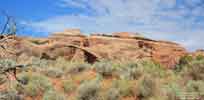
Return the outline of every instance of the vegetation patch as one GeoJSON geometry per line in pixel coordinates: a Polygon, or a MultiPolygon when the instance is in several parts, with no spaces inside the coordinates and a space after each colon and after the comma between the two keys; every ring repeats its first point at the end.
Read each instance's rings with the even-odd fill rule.
{"type": "Polygon", "coordinates": [[[113,82],[113,86],[111,87],[118,89],[120,94],[120,95],[125,97],[126,96],[133,96],[133,89],[132,91],[133,87],[133,83],[132,85],[131,82],[127,80],[116,80],[113,82]]]}
{"type": "MultiPolygon", "coordinates": [[[[182,58],[178,64],[177,64],[175,69],[165,69],[161,65],[150,60],[126,61],[121,62],[104,60],[97,62],[92,65],[88,64],[84,62],[68,61],[62,58],[58,58],[56,61],[39,59],[40,58],[31,58],[32,65],[26,68],[26,70],[17,70],[17,81],[12,81],[12,85],[5,74],[0,74],[0,80],[2,91],[0,94],[5,96],[2,100],[10,100],[10,96],[18,100],[22,100],[28,97],[33,98],[39,98],[43,100],[68,100],[66,99],[75,100],[124,100],[128,99],[151,100],[174,100],[183,98],[184,93],[194,93],[197,98],[203,98],[204,87],[203,89],[204,81],[203,73],[204,67],[204,59],[201,57],[192,57],[186,56],[182,58]],[[52,83],[53,79],[58,81],[52,83]],[[6,89],[9,88],[9,91],[6,89]]],[[[18,62],[14,60],[10,59],[0,59],[0,65],[2,69],[11,67],[16,65],[18,62]]]]}
{"type": "Polygon", "coordinates": [[[140,81],[138,85],[137,92],[136,94],[138,98],[142,99],[146,99],[151,97],[154,96],[156,88],[155,89],[156,85],[156,81],[151,77],[147,75],[148,76],[144,76],[140,81]]]}
{"type": "Polygon", "coordinates": [[[80,85],[77,91],[78,92],[77,99],[78,100],[99,100],[96,98],[99,98],[100,85],[99,85],[98,81],[94,81],[96,80],[93,81],[85,82],[80,85]]]}
{"type": "Polygon", "coordinates": [[[109,61],[103,60],[105,61],[97,62],[94,64],[94,68],[96,71],[98,73],[102,76],[106,77],[107,76],[112,76],[114,69],[111,62],[109,61]]]}
{"type": "Polygon", "coordinates": [[[121,99],[120,96],[121,98],[120,91],[120,90],[116,88],[111,88],[107,91],[106,96],[106,100],[120,100],[121,99]]]}
{"type": "Polygon", "coordinates": [[[62,77],[62,76],[64,73],[60,68],[50,67],[46,69],[44,73],[49,77],[54,78],[58,78],[62,77]]]}
{"type": "Polygon", "coordinates": [[[33,96],[32,97],[36,96],[40,93],[43,93],[49,90],[53,89],[53,88],[52,84],[48,78],[48,77],[45,76],[41,74],[37,73],[21,73],[23,74],[19,75],[19,79],[23,81],[26,81],[24,82],[28,84],[24,85],[23,85],[22,89],[24,90],[21,90],[23,93],[29,96],[33,96]]]}
{"type": "Polygon", "coordinates": [[[75,91],[77,87],[75,83],[71,80],[64,80],[62,84],[63,86],[64,91],[67,93],[69,93],[75,91]]]}
{"type": "Polygon", "coordinates": [[[43,99],[41,100],[68,100],[65,96],[65,95],[53,90],[48,90],[50,91],[45,92],[43,96],[43,99]]]}

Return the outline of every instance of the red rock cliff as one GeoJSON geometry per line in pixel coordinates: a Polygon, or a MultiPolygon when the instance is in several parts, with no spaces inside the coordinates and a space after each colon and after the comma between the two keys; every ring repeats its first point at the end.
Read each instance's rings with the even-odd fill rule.
{"type": "MultiPolygon", "coordinates": [[[[48,59],[55,59],[58,57],[64,57],[69,60],[76,59],[85,60],[92,63],[95,61],[102,59],[119,60],[129,60],[127,61],[147,58],[152,59],[170,68],[174,66],[178,62],[179,58],[188,53],[183,47],[178,44],[172,42],[152,40],[144,37],[138,34],[134,34],[126,32],[113,33],[112,35],[99,34],[95,34],[90,36],[86,36],[81,34],[80,30],[74,29],[72,30],[67,30],[63,32],[59,32],[55,33],[47,38],[37,39],[39,38],[29,38],[15,37],[9,45],[15,45],[12,47],[10,46],[17,56],[24,54],[31,56],[36,56],[48,59]]],[[[0,51],[5,52],[1,50],[0,51]]]]}

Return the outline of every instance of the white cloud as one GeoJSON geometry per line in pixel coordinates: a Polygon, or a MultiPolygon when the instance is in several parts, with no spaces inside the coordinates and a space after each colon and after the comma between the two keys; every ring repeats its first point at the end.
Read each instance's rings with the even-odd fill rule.
{"type": "Polygon", "coordinates": [[[58,4],[62,7],[66,7],[69,6],[78,8],[85,9],[87,7],[84,3],[83,5],[83,2],[80,2],[76,0],[69,0],[69,2],[66,0],[60,0],[62,1],[58,4]]]}
{"type": "MultiPolygon", "coordinates": [[[[40,32],[49,32],[60,31],[66,28],[79,28],[83,31],[87,33],[94,32],[99,32],[108,33],[117,31],[121,31],[140,32],[150,37],[158,39],[166,39],[175,41],[180,43],[184,45],[190,49],[194,49],[202,47],[203,49],[204,45],[202,44],[197,44],[197,42],[201,42],[200,36],[204,36],[204,30],[201,30],[201,26],[203,26],[204,22],[196,22],[197,16],[203,15],[200,12],[203,8],[200,6],[194,8],[194,10],[189,10],[189,5],[187,6],[183,4],[179,4],[174,0],[60,0],[61,4],[59,6],[67,7],[71,7],[82,10],[84,12],[75,12],[75,15],[68,14],[66,15],[58,15],[44,20],[38,21],[31,21],[26,23],[34,30],[40,32]],[[87,15],[86,12],[91,12],[92,15],[87,15]]],[[[190,5],[197,5],[199,2],[193,2],[193,0],[186,0],[186,4],[194,3],[190,5]]],[[[200,0],[195,0],[196,1],[200,0]]]]}

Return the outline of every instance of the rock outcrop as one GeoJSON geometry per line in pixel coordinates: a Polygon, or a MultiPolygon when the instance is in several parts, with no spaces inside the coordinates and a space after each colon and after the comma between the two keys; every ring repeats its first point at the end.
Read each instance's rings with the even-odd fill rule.
{"type": "Polygon", "coordinates": [[[134,36],[123,38],[116,36],[117,37],[112,36],[114,37],[97,36],[95,35],[90,37],[89,38],[89,44],[90,44],[89,48],[104,58],[114,60],[133,60],[145,58],[149,58],[154,60],[165,65],[166,66],[171,68],[172,67],[177,63],[180,57],[185,55],[187,52],[185,49],[178,44],[170,42],[164,41],[159,41],[153,40],[139,36],[140,37],[134,36]]]}
{"type": "MultiPolygon", "coordinates": [[[[160,41],[149,39],[144,37],[139,34],[134,33],[134,34],[126,32],[114,33],[110,35],[104,34],[95,34],[87,36],[81,34],[80,30],[76,29],[71,30],[66,30],[63,32],[57,32],[53,34],[47,38],[34,38],[16,37],[8,44],[9,48],[15,52],[15,56],[19,56],[23,54],[25,55],[41,57],[43,59],[56,59],[59,57],[63,57],[69,60],[84,60],[92,63],[98,60],[102,59],[106,59],[123,61],[127,60],[132,61],[145,58],[152,59],[168,67],[168,68],[172,68],[178,61],[181,57],[188,53],[183,47],[178,44],[172,42],[164,41],[160,41]]],[[[1,52],[5,52],[2,49],[1,52]]]]}
{"type": "Polygon", "coordinates": [[[204,50],[203,49],[200,49],[198,50],[195,51],[195,52],[189,54],[194,57],[200,56],[203,56],[204,58],[204,50]]]}

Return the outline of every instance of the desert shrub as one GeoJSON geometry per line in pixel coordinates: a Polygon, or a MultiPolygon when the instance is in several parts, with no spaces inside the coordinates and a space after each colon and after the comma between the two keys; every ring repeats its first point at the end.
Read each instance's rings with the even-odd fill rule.
{"type": "Polygon", "coordinates": [[[53,89],[52,84],[47,77],[38,73],[33,73],[31,74],[27,73],[23,73],[18,76],[20,80],[28,81],[27,82],[27,84],[23,86],[23,90],[20,90],[25,94],[30,96],[34,96],[33,97],[37,95],[38,95],[39,92],[43,92],[53,89]]]}
{"type": "Polygon", "coordinates": [[[78,95],[77,96],[77,100],[97,100],[98,96],[99,96],[100,86],[98,82],[99,81],[91,81],[89,82],[85,82],[80,85],[77,91],[78,95]]]}
{"type": "MultiPolygon", "coordinates": [[[[123,67],[125,66],[123,65],[127,63],[120,61],[110,61],[109,59],[109,63],[111,63],[112,67],[114,70],[118,70],[122,68],[123,67]]],[[[102,61],[103,61],[103,60],[102,59],[102,61]]]]}
{"type": "Polygon", "coordinates": [[[37,96],[40,91],[38,87],[33,83],[29,83],[31,84],[27,85],[23,88],[24,90],[23,89],[24,93],[25,95],[26,93],[26,95],[34,97],[37,96]]]}
{"type": "Polygon", "coordinates": [[[202,55],[197,55],[195,59],[198,60],[204,60],[204,56],[202,55]]]}
{"type": "Polygon", "coordinates": [[[142,99],[146,99],[151,97],[155,95],[154,94],[156,90],[156,82],[153,78],[148,75],[145,75],[139,82],[137,87],[137,91],[136,89],[137,93],[136,94],[138,98],[142,99]]]}
{"type": "Polygon", "coordinates": [[[192,80],[188,81],[188,82],[185,88],[186,88],[186,91],[190,93],[194,93],[198,95],[198,96],[202,96],[204,99],[204,93],[203,95],[204,91],[204,81],[195,81],[192,80]]]}
{"type": "MultiPolygon", "coordinates": [[[[151,97],[148,99],[146,100],[168,100],[168,98],[165,96],[154,96],[152,97],[151,97]]],[[[171,100],[176,100],[174,99],[169,99],[171,100]]]]}
{"type": "Polygon", "coordinates": [[[128,63],[123,65],[123,68],[122,66],[119,72],[120,78],[123,79],[133,80],[137,79],[141,76],[142,76],[143,71],[141,67],[138,67],[138,64],[134,62],[132,63],[128,63]]]}
{"type": "Polygon", "coordinates": [[[11,59],[1,59],[0,62],[0,66],[4,67],[8,67],[15,66],[16,65],[16,61],[15,61],[11,59]]]}
{"type": "Polygon", "coordinates": [[[138,66],[143,69],[143,72],[151,75],[154,77],[159,77],[160,78],[165,77],[166,73],[166,71],[162,65],[158,63],[151,60],[144,60],[139,62],[138,61],[138,66]]]}
{"type": "Polygon", "coordinates": [[[17,62],[11,59],[1,59],[0,62],[0,71],[1,73],[6,69],[10,68],[15,67],[17,63],[15,63],[17,62]]]}
{"type": "Polygon", "coordinates": [[[63,86],[64,91],[66,92],[70,92],[75,90],[77,86],[76,85],[73,81],[69,80],[64,80],[62,84],[63,86]]]}
{"type": "Polygon", "coordinates": [[[24,100],[22,96],[18,95],[16,91],[1,91],[0,94],[0,100],[24,100]]]}
{"type": "Polygon", "coordinates": [[[189,64],[193,61],[193,57],[189,55],[186,55],[184,56],[179,59],[179,63],[175,66],[174,70],[177,72],[178,72],[182,71],[186,66],[187,68],[189,64]]]}
{"type": "Polygon", "coordinates": [[[58,58],[53,65],[50,65],[53,67],[64,72],[64,74],[67,74],[65,75],[70,74],[79,74],[77,73],[82,72],[89,68],[91,65],[85,62],[81,61],[68,61],[63,58],[58,58]]]}
{"type": "Polygon", "coordinates": [[[54,62],[56,63],[52,66],[54,66],[58,68],[62,68],[60,69],[65,70],[69,71],[69,69],[71,73],[73,67],[73,70],[74,71],[78,72],[78,70],[77,70],[78,67],[79,71],[80,71],[84,69],[90,68],[92,66],[88,63],[83,61],[69,61],[61,57],[60,57],[54,62]],[[75,70],[74,68],[76,67],[77,67],[75,70]]]}
{"type": "Polygon", "coordinates": [[[90,67],[90,65],[84,62],[70,62],[65,69],[64,69],[66,73],[72,74],[76,74],[82,72],[86,70],[90,67]]]}
{"type": "Polygon", "coordinates": [[[31,75],[32,73],[27,72],[23,72],[19,74],[18,73],[17,77],[20,82],[25,85],[28,84],[28,83],[31,79],[31,75]]]}
{"type": "Polygon", "coordinates": [[[69,99],[65,98],[64,94],[62,94],[53,90],[48,90],[50,91],[45,92],[43,96],[43,99],[41,100],[67,100],[69,99]]]}
{"type": "Polygon", "coordinates": [[[32,57],[31,60],[34,68],[42,68],[40,69],[45,68],[46,68],[50,65],[53,65],[51,63],[52,61],[44,59],[41,59],[36,57],[32,57]]]}
{"type": "Polygon", "coordinates": [[[49,77],[54,78],[59,78],[65,73],[59,68],[50,67],[46,69],[44,73],[49,77]]]}
{"type": "Polygon", "coordinates": [[[165,93],[167,97],[168,100],[177,100],[178,99],[179,100],[181,98],[182,94],[183,92],[184,94],[184,91],[180,85],[176,83],[170,83],[172,84],[168,84],[165,88],[165,93]]]}
{"type": "Polygon", "coordinates": [[[193,57],[189,55],[184,55],[186,56],[181,57],[179,61],[179,65],[185,65],[189,64],[189,61],[190,63],[193,59],[193,57]]]}
{"type": "Polygon", "coordinates": [[[57,58],[53,66],[58,67],[56,68],[60,68],[64,70],[71,64],[73,63],[69,61],[68,62],[65,58],[61,57],[58,57],[60,58],[57,58]]]}
{"type": "Polygon", "coordinates": [[[138,67],[138,62],[129,62],[131,61],[127,62],[123,65],[123,67],[134,68],[138,67]]]}
{"type": "Polygon", "coordinates": [[[15,60],[11,59],[0,59],[0,84],[2,84],[6,82],[7,81],[7,77],[3,74],[5,70],[7,70],[9,68],[14,68],[17,64],[15,60]]]}
{"type": "Polygon", "coordinates": [[[6,82],[7,80],[5,75],[0,75],[0,85],[6,82]]]}
{"type": "Polygon", "coordinates": [[[94,65],[94,68],[96,71],[98,73],[102,76],[112,76],[114,69],[112,66],[112,63],[108,61],[104,61],[106,60],[98,62],[97,61],[94,65]]]}
{"type": "Polygon", "coordinates": [[[187,79],[200,80],[204,80],[204,60],[195,60],[191,62],[190,65],[183,70],[182,70],[181,74],[185,77],[189,78],[187,79]]]}
{"type": "Polygon", "coordinates": [[[111,88],[107,91],[106,96],[106,100],[120,100],[120,91],[118,89],[114,88],[111,88]]]}
{"type": "Polygon", "coordinates": [[[133,92],[132,87],[133,87],[131,83],[127,80],[116,80],[113,82],[113,86],[111,87],[118,89],[121,96],[129,96],[133,95],[133,92]]]}

